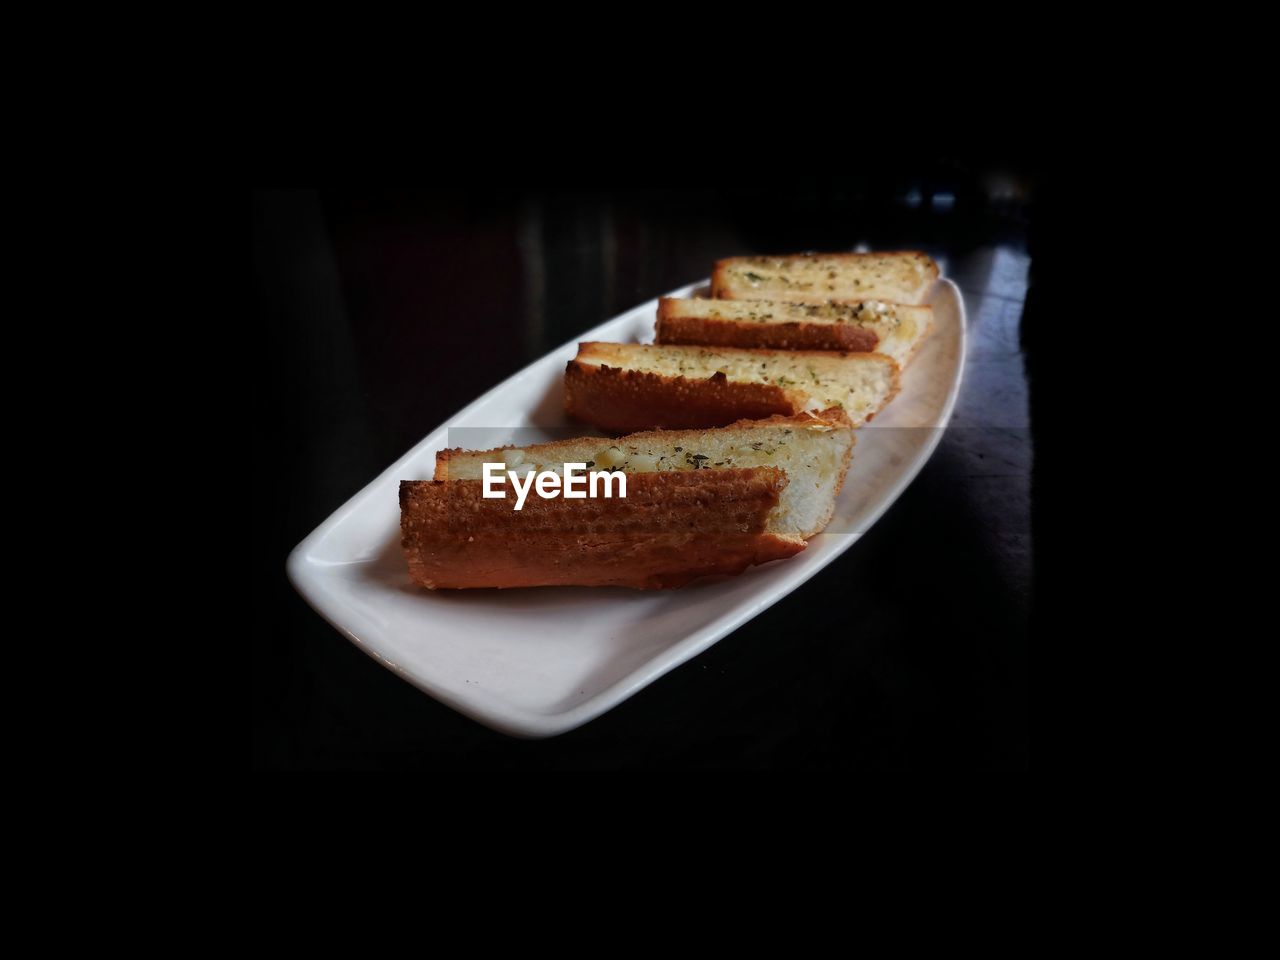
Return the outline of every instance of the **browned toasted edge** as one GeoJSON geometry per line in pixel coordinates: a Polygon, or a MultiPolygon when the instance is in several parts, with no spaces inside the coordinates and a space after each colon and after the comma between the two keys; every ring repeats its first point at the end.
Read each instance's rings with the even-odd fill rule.
{"type": "Polygon", "coordinates": [[[630,475],[627,498],[577,500],[529,498],[521,511],[513,511],[511,499],[483,499],[481,481],[400,481],[402,545],[413,582],[431,589],[568,585],[629,587],[649,589],[676,587],[703,576],[738,574],[750,566],[796,555],[805,548],[805,540],[767,532],[767,520],[789,480],[777,466],[738,469],[681,471],[630,475]]]}
{"type": "MultiPolygon", "coordinates": [[[[671,318],[672,310],[682,302],[682,298],[678,298],[660,297],[656,314],[655,331],[655,337],[661,337],[661,328],[664,321],[671,318]]],[[[657,342],[661,342],[660,338],[657,342]]]]}
{"type": "Polygon", "coordinates": [[[855,324],[818,324],[795,321],[763,324],[729,318],[684,317],[675,314],[675,308],[666,306],[670,299],[664,297],[659,306],[655,337],[657,344],[718,346],[752,349],[783,350],[833,351],[864,353],[875,352],[880,340],[874,331],[855,324]]]}
{"type": "Polygon", "coordinates": [[[708,428],[726,426],[738,420],[757,420],[776,415],[793,415],[803,410],[807,397],[803,393],[774,385],[731,380],[719,372],[707,378],[687,378],[573,361],[567,364],[565,379],[565,409],[569,415],[607,431],[623,433],[652,429],[708,428]]]}
{"type": "Polygon", "coordinates": [[[726,296],[727,288],[726,272],[730,263],[737,258],[728,258],[716,261],[711,274],[709,296],[713,299],[733,299],[726,296]]]}

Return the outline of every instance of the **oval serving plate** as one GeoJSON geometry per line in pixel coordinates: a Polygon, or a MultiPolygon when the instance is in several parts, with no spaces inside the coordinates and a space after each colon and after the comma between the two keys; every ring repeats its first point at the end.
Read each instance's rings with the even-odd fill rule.
{"type": "MultiPolygon", "coordinates": [[[[562,374],[581,340],[652,342],[657,300],[646,302],[567,343],[509,378],[443,424],[337,510],[293,550],[286,564],[291,583],[316,611],[366,653],[436,699],[483,724],[516,737],[545,737],[563,733],[595,718],[702,651],[791,592],[847,550],[901,494],[933,452],[952,413],[965,362],[966,316],[960,290],[943,278],[931,290],[935,328],[903,374],[901,392],[873,422],[858,431],[852,463],[831,524],[797,557],[752,568],[740,576],[664,591],[636,591],[620,588],[531,588],[507,590],[426,591],[411,584],[400,546],[398,486],[401,479],[431,479],[437,451],[454,446],[483,449],[507,443],[530,443],[551,435],[599,435],[600,430],[568,421],[562,411],[562,374]]],[[[672,297],[690,296],[706,286],[705,280],[671,292],[672,297]]]]}

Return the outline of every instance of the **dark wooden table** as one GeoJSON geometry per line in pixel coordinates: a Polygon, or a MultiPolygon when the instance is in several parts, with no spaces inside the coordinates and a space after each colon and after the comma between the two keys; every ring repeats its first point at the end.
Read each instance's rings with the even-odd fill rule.
{"type": "Polygon", "coordinates": [[[864,180],[766,199],[750,191],[367,192],[263,191],[253,194],[252,299],[265,339],[257,432],[255,587],[259,614],[252,636],[252,765],[258,769],[749,769],[962,767],[1020,769],[1028,765],[1027,647],[1032,589],[1031,488],[1033,433],[1020,332],[1028,286],[1028,186],[1012,198],[993,196],[974,170],[864,180]],[[509,739],[456,714],[382,668],[321,620],[289,586],[283,568],[289,550],[339,505],[446,418],[534,358],[628,307],[707,274],[710,262],[723,255],[853,247],[860,242],[878,249],[921,247],[938,258],[966,296],[971,332],[966,374],[953,421],[931,461],[901,498],[856,546],[786,599],[606,715],[562,737],[532,742],[509,739]]]}

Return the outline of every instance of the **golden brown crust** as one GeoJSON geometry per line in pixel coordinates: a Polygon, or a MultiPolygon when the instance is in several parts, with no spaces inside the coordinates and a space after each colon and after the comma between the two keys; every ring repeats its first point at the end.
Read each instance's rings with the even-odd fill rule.
{"type": "Polygon", "coordinates": [[[778,323],[759,323],[733,319],[678,316],[678,300],[663,298],[659,304],[656,328],[656,342],[660,344],[718,346],[739,348],[859,352],[874,352],[880,339],[875,332],[853,323],[822,324],[797,321],[778,323]]]}
{"type": "Polygon", "coordinates": [[[722,372],[705,379],[686,378],[584,363],[575,360],[568,362],[565,379],[566,413],[605,430],[622,433],[651,429],[701,428],[726,426],[739,420],[757,420],[776,415],[791,416],[802,411],[806,401],[804,394],[771,384],[730,381],[722,372]]]}
{"type": "Polygon", "coordinates": [[[732,258],[717,261],[713,268],[710,279],[710,299],[733,299],[728,289],[728,279],[727,272],[734,259],[732,258]]]}
{"type": "Polygon", "coordinates": [[[508,499],[483,499],[481,481],[401,481],[402,541],[413,582],[432,589],[566,585],[615,586],[654,589],[680,586],[700,576],[740,573],[749,566],[792,556],[805,548],[804,541],[765,532],[767,519],[788,482],[784,472],[772,466],[746,469],[706,470],[629,475],[626,498],[567,500],[528,496],[521,511],[513,510],[514,495],[508,486],[508,499]]]}

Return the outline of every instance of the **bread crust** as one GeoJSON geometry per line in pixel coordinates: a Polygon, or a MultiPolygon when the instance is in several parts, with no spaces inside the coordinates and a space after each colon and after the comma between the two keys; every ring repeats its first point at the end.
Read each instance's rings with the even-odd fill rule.
{"type": "Polygon", "coordinates": [[[565,379],[565,409],[568,414],[607,431],[626,433],[644,430],[719,427],[744,419],[757,420],[777,415],[789,416],[802,412],[807,395],[772,384],[731,381],[722,373],[696,379],[572,361],[567,364],[565,379]]]}
{"type": "Polygon", "coordinates": [[[820,324],[795,321],[780,323],[756,323],[732,319],[677,316],[679,300],[663,297],[659,303],[656,328],[656,342],[660,344],[719,346],[741,348],[859,352],[874,352],[879,342],[878,334],[854,323],[820,324]]]}
{"type": "Polygon", "coordinates": [[[513,510],[514,493],[507,487],[508,499],[483,499],[481,481],[400,481],[402,543],[413,582],[430,589],[575,585],[661,589],[681,586],[704,575],[736,575],[750,566],[793,556],[806,548],[803,540],[767,532],[767,520],[788,480],[784,472],[771,466],[745,469],[703,470],[629,475],[626,498],[572,500],[529,496],[520,512],[513,510]]]}

